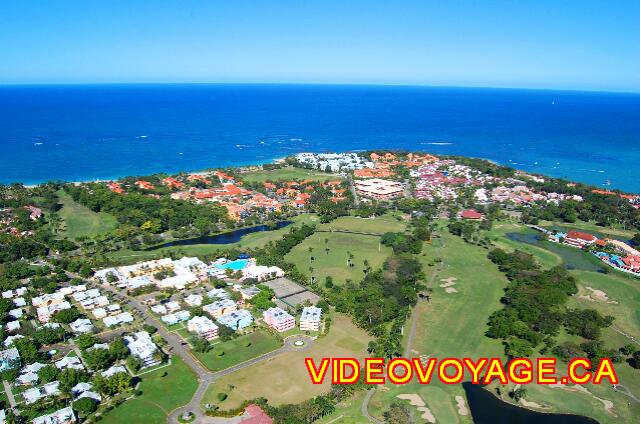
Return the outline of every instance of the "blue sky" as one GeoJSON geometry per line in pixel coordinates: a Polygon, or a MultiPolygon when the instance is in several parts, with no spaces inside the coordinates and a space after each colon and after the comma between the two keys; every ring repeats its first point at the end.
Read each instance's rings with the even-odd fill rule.
{"type": "Polygon", "coordinates": [[[187,1],[139,0],[45,1],[25,0],[0,3],[0,83],[202,82],[377,83],[640,91],[640,0],[593,1],[556,0],[466,1],[351,1],[279,0],[187,1]]]}

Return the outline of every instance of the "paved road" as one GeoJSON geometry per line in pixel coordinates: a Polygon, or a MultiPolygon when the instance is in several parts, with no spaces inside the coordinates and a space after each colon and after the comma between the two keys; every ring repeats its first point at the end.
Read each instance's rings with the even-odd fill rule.
{"type": "Polygon", "coordinates": [[[221,419],[207,416],[202,412],[200,407],[203,398],[209,385],[219,378],[228,375],[245,368],[273,358],[285,352],[300,350],[305,350],[311,347],[313,342],[311,338],[304,336],[291,336],[285,340],[285,344],[280,348],[231,367],[217,372],[213,372],[207,371],[198,378],[199,385],[191,400],[188,404],[176,409],[169,414],[168,419],[168,423],[179,423],[178,418],[185,412],[191,412],[196,415],[195,423],[219,423],[221,419]],[[304,347],[296,347],[293,343],[298,340],[304,340],[304,347]]]}
{"type": "Polygon", "coordinates": [[[369,422],[376,424],[384,424],[380,421],[376,418],[370,415],[368,411],[368,405],[376,389],[372,388],[366,394],[361,407],[361,414],[366,418],[367,418],[369,422]]]}

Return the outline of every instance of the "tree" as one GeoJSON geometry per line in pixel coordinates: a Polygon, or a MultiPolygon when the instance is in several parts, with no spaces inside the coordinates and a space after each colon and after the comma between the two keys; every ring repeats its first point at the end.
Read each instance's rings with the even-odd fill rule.
{"type": "Polygon", "coordinates": [[[93,370],[100,370],[105,368],[113,363],[114,359],[111,353],[108,349],[94,349],[85,351],[83,355],[84,360],[87,367],[93,370]]]}
{"type": "Polygon", "coordinates": [[[57,367],[51,365],[47,365],[39,370],[38,373],[39,380],[44,383],[48,383],[56,380],[59,376],[60,372],[57,367]]]}
{"type": "Polygon", "coordinates": [[[406,405],[398,402],[393,402],[390,407],[390,409],[383,414],[386,424],[407,424],[415,422],[412,416],[411,411],[406,405]]]}
{"type": "Polygon", "coordinates": [[[518,387],[518,388],[509,392],[509,396],[517,402],[521,401],[519,400],[525,397],[527,392],[526,388],[522,387],[518,387]]]}
{"type": "Polygon", "coordinates": [[[29,364],[40,361],[43,355],[38,351],[39,347],[36,341],[28,338],[21,338],[14,340],[13,344],[17,349],[23,362],[29,364]]]}
{"type": "Polygon", "coordinates": [[[77,337],[75,340],[76,343],[80,349],[85,350],[91,347],[99,342],[98,338],[94,335],[89,333],[84,333],[77,337]]]}
{"type": "Polygon", "coordinates": [[[111,342],[109,347],[109,351],[112,357],[116,360],[121,360],[126,358],[130,353],[128,348],[123,338],[119,337],[111,342]]]}
{"type": "Polygon", "coordinates": [[[96,400],[92,398],[88,397],[84,397],[73,402],[72,406],[73,410],[77,411],[82,417],[85,417],[96,411],[98,405],[96,400]]]}
{"type": "Polygon", "coordinates": [[[68,324],[74,321],[79,318],[81,314],[75,307],[71,307],[71,308],[59,311],[54,314],[52,318],[53,322],[68,324]]]}

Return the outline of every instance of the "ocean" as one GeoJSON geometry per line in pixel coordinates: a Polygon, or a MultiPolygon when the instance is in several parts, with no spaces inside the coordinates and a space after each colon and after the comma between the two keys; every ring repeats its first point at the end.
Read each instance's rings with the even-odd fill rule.
{"type": "Polygon", "coordinates": [[[484,158],[520,169],[640,193],[640,94],[505,89],[391,86],[167,84],[163,85],[102,85],[0,86],[0,182],[33,184],[53,180],[80,181],[258,163],[300,152],[351,151],[370,149],[407,149],[484,158]]]}

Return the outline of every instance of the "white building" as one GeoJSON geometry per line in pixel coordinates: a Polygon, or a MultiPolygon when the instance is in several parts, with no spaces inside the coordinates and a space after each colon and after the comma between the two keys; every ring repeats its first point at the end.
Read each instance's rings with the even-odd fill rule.
{"type": "Polygon", "coordinates": [[[211,340],[217,338],[219,329],[217,325],[213,321],[206,317],[202,316],[197,316],[189,320],[187,327],[189,332],[193,332],[206,339],[211,340]]]}
{"type": "Polygon", "coordinates": [[[89,333],[93,331],[93,325],[89,319],[77,319],[77,320],[71,323],[70,322],[70,327],[73,332],[76,333],[89,333]]]}
{"type": "Polygon", "coordinates": [[[70,406],[65,408],[58,410],[50,414],[38,417],[33,420],[31,424],[66,424],[75,423],[76,421],[73,410],[70,406]]]}
{"type": "Polygon", "coordinates": [[[211,315],[215,318],[217,318],[237,310],[237,305],[233,300],[229,299],[223,299],[204,306],[203,310],[211,315]]]}
{"type": "Polygon", "coordinates": [[[304,307],[301,316],[299,325],[301,330],[306,331],[319,331],[320,327],[321,319],[322,309],[314,306],[304,307]]]}
{"type": "Polygon", "coordinates": [[[145,331],[141,331],[129,336],[125,336],[124,339],[132,355],[138,357],[143,363],[143,368],[159,364],[161,361],[155,358],[154,353],[159,350],[152,340],[150,335],[145,331]]]}

